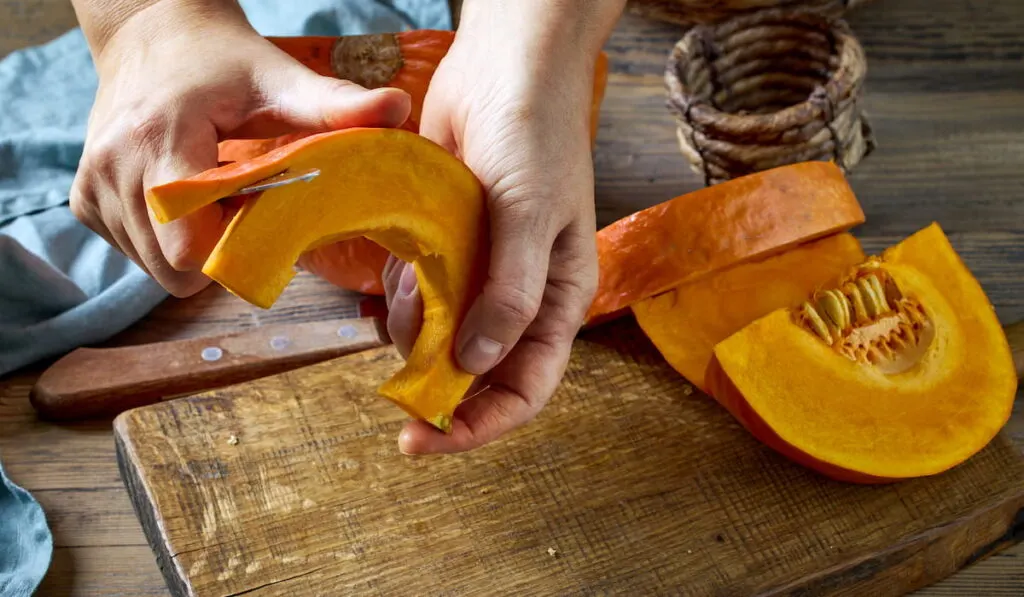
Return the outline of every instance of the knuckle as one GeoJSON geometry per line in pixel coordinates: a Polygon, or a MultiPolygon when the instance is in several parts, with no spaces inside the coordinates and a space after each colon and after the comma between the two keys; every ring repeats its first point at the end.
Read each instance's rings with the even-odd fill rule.
{"type": "Polygon", "coordinates": [[[128,116],[125,136],[127,144],[132,147],[156,147],[160,145],[167,132],[166,120],[160,115],[149,111],[141,111],[128,116]]]}
{"type": "Polygon", "coordinates": [[[196,269],[197,263],[193,248],[197,246],[200,240],[197,231],[191,226],[180,223],[171,223],[155,230],[156,242],[153,252],[158,252],[174,272],[185,273],[196,269]]]}
{"type": "Polygon", "coordinates": [[[72,187],[69,197],[69,207],[72,214],[76,219],[83,223],[91,219],[91,208],[86,197],[86,191],[81,187],[82,183],[76,180],[72,187]]]}
{"type": "Polygon", "coordinates": [[[195,265],[195,261],[191,251],[192,241],[190,233],[186,230],[183,230],[178,234],[162,240],[160,247],[165,259],[172,269],[178,272],[186,272],[192,270],[195,265]]]}
{"type": "Polygon", "coordinates": [[[165,252],[165,257],[173,270],[180,271],[186,271],[192,268],[193,263],[188,253],[181,249],[177,248],[173,250],[165,252]]]}
{"type": "Polygon", "coordinates": [[[519,329],[525,328],[535,319],[541,308],[542,296],[527,292],[517,286],[497,285],[492,290],[489,297],[492,307],[500,321],[519,329]]]}

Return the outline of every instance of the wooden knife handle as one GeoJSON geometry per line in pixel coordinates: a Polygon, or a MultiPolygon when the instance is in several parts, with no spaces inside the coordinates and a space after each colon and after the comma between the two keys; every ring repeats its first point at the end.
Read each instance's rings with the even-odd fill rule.
{"type": "Polygon", "coordinates": [[[375,317],[261,326],[242,332],[216,336],[112,348],[79,348],[63,357],[44,372],[30,392],[30,401],[41,417],[53,420],[66,420],[114,416],[123,411],[185,394],[194,393],[274,374],[347,354],[390,343],[382,321],[375,317]]]}

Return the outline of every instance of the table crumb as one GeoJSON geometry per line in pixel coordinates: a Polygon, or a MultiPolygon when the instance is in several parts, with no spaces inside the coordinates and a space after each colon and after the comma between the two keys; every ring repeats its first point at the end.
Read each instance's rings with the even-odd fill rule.
{"type": "Polygon", "coordinates": [[[556,549],[550,546],[547,550],[548,555],[552,557],[555,557],[558,553],[556,549]]]}
{"type": "Polygon", "coordinates": [[[233,434],[231,435],[230,435],[227,441],[228,444],[233,446],[238,444],[239,441],[237,436],[233,434]]]}

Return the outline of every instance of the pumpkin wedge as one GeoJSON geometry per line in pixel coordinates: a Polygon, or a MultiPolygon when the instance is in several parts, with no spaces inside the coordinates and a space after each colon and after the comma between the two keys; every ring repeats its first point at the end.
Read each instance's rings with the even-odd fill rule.
{"type": "Polygon", "coordinates": [[[490,245],[485,197],[482,185],[464,164],[440,146],[416,134],[398,129],[348,129],[307,137],[248,161],[233,163],[151,189],[146,198],[161,222],[169,221],[261,179],[289,169],[319,168],[322,173],[311,181],[270,189],[243,205],[205,263],[203,272],[238,296],[263,308],[270,307],[294,275],[294,266],[300,255],[312,248],[346,238],[365,236],[415,266],[424,304],[422,330],[404,367],[382,386],[380,392],[414,416],[448,432],[453,412],[474,379],[456,364],[453,348],[455,335],[472,299],[480,292],[487,269],[490,245]]]}
{"type": "Polygon", "coordinates": [[[716,345],[707,376],[711,394],[758,439],[797,462],[841,481],[877,483],[938,474],[963,462],[986,446],[1008,421],[1018,382],[1007,338],[984,291],[957,254],[939,225],[934,223],[850,270],[834,288],[819,290],[799,307],[776,310],[748,325],[716,345]]]}
{"type": "Polygon", "coordinates": [[[835,285],[850,268],[862,262],[866,257],[857,239],[851,233],[840,233],[798,246],[786,252],[762,260],[738,265],[632,305],[634,315],[640,327],[671,366],[701,390],[707,391],[704,375],[716,344],[755,320],[777,309],[800,305],[813,291],[835,285]]]}
{"type": "Polygon", "coordinates": [[[810,161],[788,165],[751,174],[698,190],[640,211],[602,228],[597,235],[599,270],[598,289],[586,316],[586,324],[595,324],[621,315],[634,303],[732,266],[784,252],[797,245],[846,230],[865,221],[864,213],[841,170],[831,162],[810,161]]]}
{"type": "MultiPolygon", "coordinates": [[[[318,74],[352,81],[367,88],[392,87],[404,90],[410,95],[412,105],[409,118],[401,127],[418,133],[424,101],[429,84],[438,65],[450,48],[455,36],[453,31],[424,29],[391,33],[344,36],[318,36],[266,37],[270,42],[318,74]]],[[[299,264],[305,269],[342,288],[372,295],[384,295],[381,274],[389,252],[367,238],[352,238],[333,245],[326,245],[303,257],[299,264]]],[[[222,162],[247,160],[302,138],[311,133],[293,133],[270,139],[227,139],[218,144],[218,159],[222,162]]],[[[602,51],[596,60],[590,114],[592,147],[596,142],[601,108],[608,77],[608,57],[602,51]]]]}

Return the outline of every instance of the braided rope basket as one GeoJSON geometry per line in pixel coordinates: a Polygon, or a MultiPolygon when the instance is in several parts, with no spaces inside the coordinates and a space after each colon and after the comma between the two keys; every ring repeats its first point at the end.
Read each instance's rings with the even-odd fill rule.
{"type": "Polygon", "coordinates": [[[871,128],[859,103],[867,63],[861,46],[843,20],[808,11],[771,8],[738,15],[717,23],[693,26],[679,41],[670,53],[665,74],[669,107],[677,121],[677,135],[682,153],[708,185],[746,174],[800,161],[831,160],[847,172],[876,147],[871,128]]]}
{"type": "Polygon", "coordinates": [[[749,11],[776,8],[797,8],[831,17],[839,17],[851,10],[872,0],[629,0],[627,7],[628,12],[647,18],[687,26],[691,25],[716,22],[749,11]]]}

